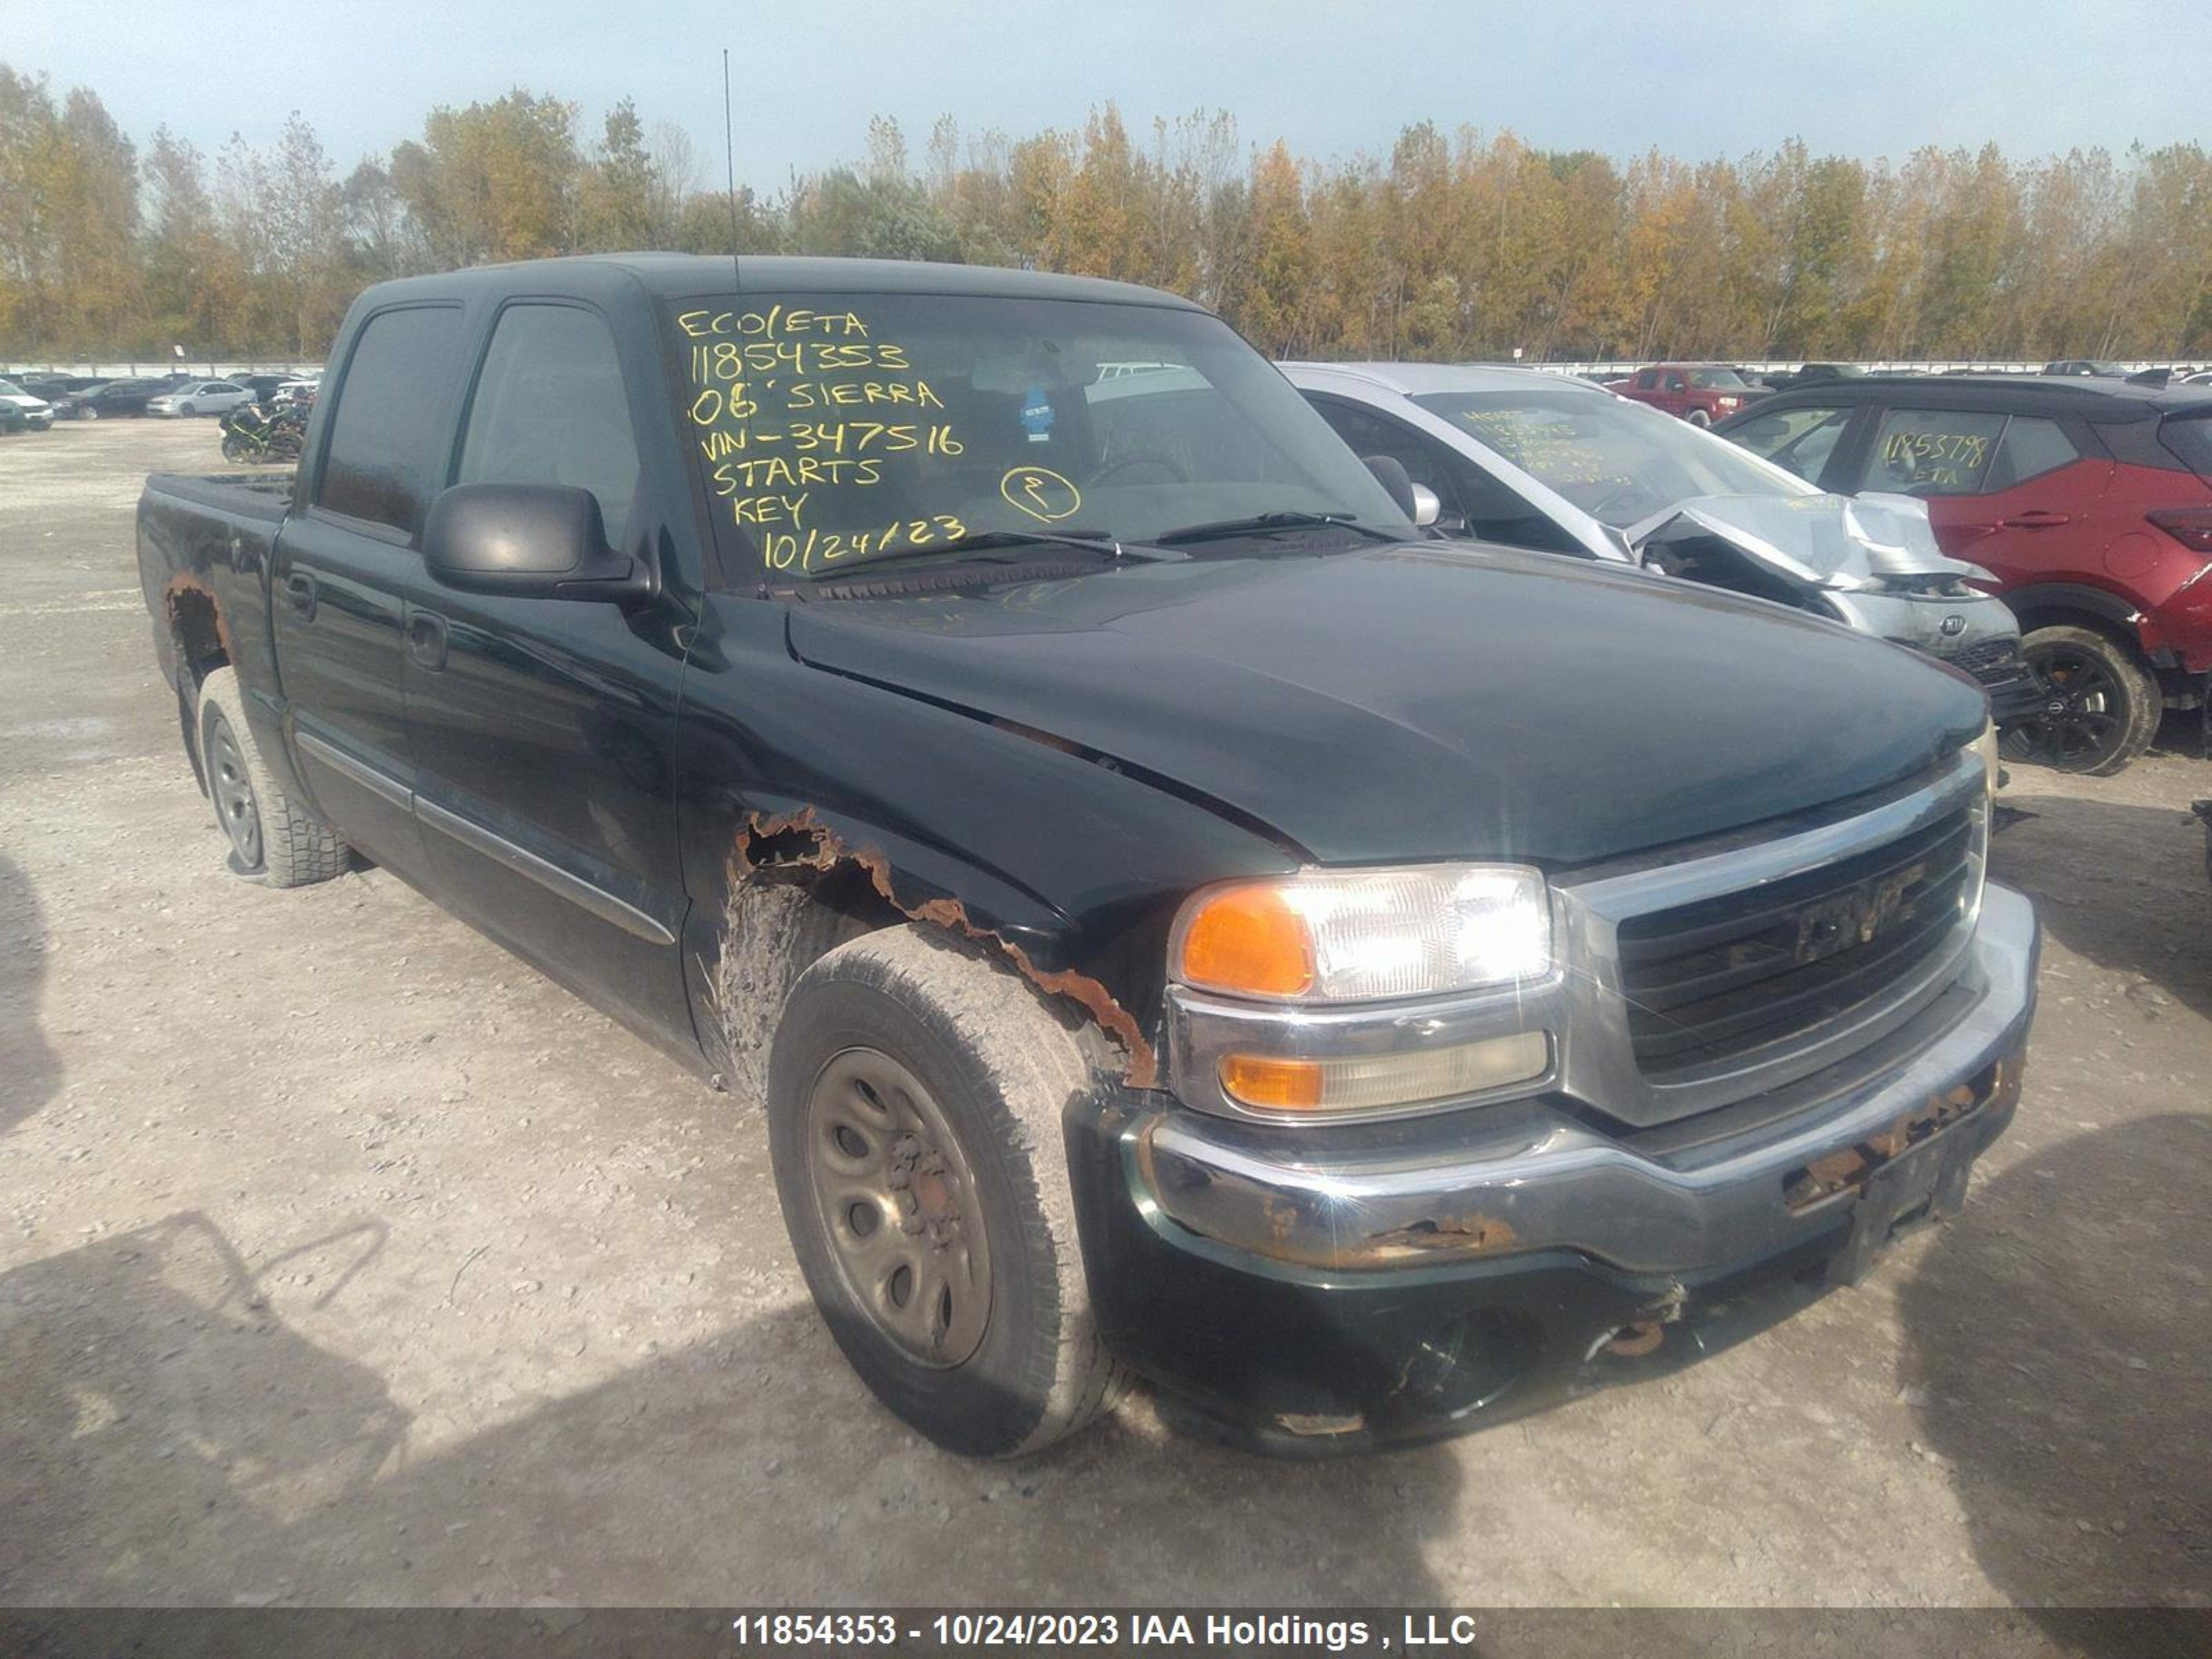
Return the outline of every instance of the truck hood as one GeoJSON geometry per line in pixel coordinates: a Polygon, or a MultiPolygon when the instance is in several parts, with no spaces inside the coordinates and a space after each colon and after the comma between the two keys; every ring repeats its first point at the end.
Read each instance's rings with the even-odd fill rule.
{"type": "Polygon", "coordinates": [[[1856,496],[1826,494],[1792,496],[1741,494],[1689,498],[1631,527],[1626,533],[1632,548],[1685,531],[1717,536],[1777,575],[1809,587],[1827,587],[1847,591],[1879,587],[1888,579],[1937,575],[1994,581],[1988,570],[1943,555],[1935,538],[1925,503],[1911,496],[1869,492],[1856,496]]]}
{"type": "MultiPolygon", "coordinates": [[[[1073,745],[1267,830],[1322,863],[1488,856],[1565,866],[1658,847],[1823,805],[1910,775],[1978,735],[1985,705],[1972,682],[1893,647],[1783,608],[1635,571],[1528,554],[1426,544],[1337,553],[1139,565],[1071,579],[878,599],[844,599],[792,605],[788,641],[800,662],[1010,724],[1073,745]]],[[[1006,809],[1049,821],[1037,803],[1006,802],[1006,809]]]]}

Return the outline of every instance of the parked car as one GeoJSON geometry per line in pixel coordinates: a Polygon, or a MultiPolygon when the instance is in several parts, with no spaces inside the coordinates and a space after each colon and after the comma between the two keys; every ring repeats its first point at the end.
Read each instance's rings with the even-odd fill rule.
{"type": "Polygon", "coordinates": [[[1390,457],[1439,500],[1437,529],[1446,535],[1644,566],[1791,606],[1914,648],[1971,672],[1983,685],[2000,722],[2039,708],[2041,687],[2021,659],[2019,627],[2003,603],[1966,585],[1984,571],[1947,556],[1936,544],[1923,503],[1899,499],[1854,504],[1710,434],[1579,381],[1537,371],[1389,363],[1286,363],[1283,370],[1358,454],[1390,457]]]}
{"type": "Polygon", "coordinates": [[[0,378],[0,404],[12,408],[21,418],[26,428],[32,430],[46,430],[52,425],[52,407],[46,399],[30,392],[13,380],[0,378]]]}
{"type": "Polygon", "coordinates": [[[297,378],[285,374],[268,373],[232,375],[228,378],[252,394],[252,401],[263,404],[271,403],[279,389],[297,378]]]}
{"type": "Polygon", "coordinates": [[[52,404],[66,395],[101,383],[97,377],[33,374],[13,376],[17,384],[27,393],[52,404]]]}
{"type": "Polygon", "coordinates": [[[253,393],[246,387],[228,380],[191,381],[149,400],[146,413],[157,417],[185,417],[198,415],[222,415],[254,400],[253,393]]]}
{"type": "Polygon", "coordinates": [[[2125,378],[2130,373],[2123,364],[2107,360],[2058,360],[2046,364],[2042,372],[2045,375],[2102,378],[2125,378]]]}
{"type": "Polygon", "coordinates": [[[1419,537],[1401,473],[1363,466],[1282,378],[1212,314],[1160,292],[1070,276],[909,263],[633,255],[494,266],[375,285],[350,308],[295,481],[151,477],[137,521],[155,652],[239,871],[279,887],[335,875],[356,847],[746,1098],[764,1097],[770,1162],[798,1262],[836,1342],[889,1408],[939,1443],[978,1455],[1034,1450],[1096,1415],[1128,1370],[1255,1443],[1337,1447],[1457,1430],[1682,1362],[1867,1271],[1897,1233],[1959,1205],[1973,1162],[2013,1115],[2034,992],[2038,926],[2027,899],[1983,877],[1997,762],[1983,696],[1960,677],[1808,617],[1641,572],[1507,549],[1449,551],[1419,537]]]}
{"type": "Polygon", "coordinates": [[[1806,362],[1793,372],[1766,375],[1765,384],[1771,391],[1783,391],[1827,383],[1833,380],[1862,377],[1866,371],[1858,364],[1847,362],[1806,362]]]}
{"type": "Polygon", "coordinates": [[[60,400],[53,407],[58,418],[92,420],[144,416],[149,402],[168,389],[164,381],[141,379],[106,381],[60,400]]]}
{"type": "Polygon", "coordinates": [[[22,410],[5,402],[0,402],[0,435],[13,435],[30,430],[28,417],[22,410]]]}
{"type": "Polygon", "coordinates": [[[1765,396],[1760,389],[1752,386],[1734,368],[1719,364],[1664,363],[1643,368],[1626,378],[1605,382],[1606,389],[1621,397],[1659,409],[1698,427],[1709,426],[1765,396]]]}
{"type": "Polygon", "coordinates": [[[2012,758],[2104,775],[2122,769],[2150,743],[2165,707],[2197,708],[2206,696],[2212,661],[2212,395],[2194,388],[2159,390],[2105,379],[2016,377],[1932,381],[1874,377],[1781,394],[1719,428],[1726,437],[1833,490],[1881,489],[1922,496],[1943,550],[1989,568],[2024,629],[2023,653],[2045,684],[2045,712],[2008,728],[2005,750],[2012,758]]]}
{"type": "Polygon", "coordinates": [[[316,399],[319,381],[313,378],[293,378],[281,381],[271,395],[271,404],[280,407],[295,404],[310,407],[316,399]]]}

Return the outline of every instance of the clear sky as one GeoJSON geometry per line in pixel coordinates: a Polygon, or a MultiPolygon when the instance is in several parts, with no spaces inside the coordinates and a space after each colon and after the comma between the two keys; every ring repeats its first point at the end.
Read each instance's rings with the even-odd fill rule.
{"type": "Polygon", "coordinates": [[[1350,5],[1313,0],[698,0],[675,5],[654,0],[363,0],[227,6],[204,0],[0,0],[0,62],[94,89],[135,140],[163,122],[211,153],[235,131],[265,143],[294,106],[313,122],[339,167],[416,133],[428,107],[497,96],[517,85],[577,100],[592,136],[608,106],[629,94],[647,123],[673,119],[720,163],[720,48],[732,47],[738,81],[736,125],[740,179],[773,191],[789,173],[861,157],[870,114],[896,115],[917,153],[933,119],[949,111],[969,131],[1079,125],[1089,106],[1111,98],[1139,131],[1155,116],[1226,109],[1249,142],[1283,137],[1309,156],[1379,153],[1413,120],[1513,130],[1536,145],[1631,155],[1652,146],[1692,160],[1768,149],[1795,134],[1820,151],[1899,158],[1922,145],[1999,144],[2014,155],[2212,138],[2212,5],[2200,0],[1990,0],[1960,6],[1912,0],[1378,0],[1350,5]]]}

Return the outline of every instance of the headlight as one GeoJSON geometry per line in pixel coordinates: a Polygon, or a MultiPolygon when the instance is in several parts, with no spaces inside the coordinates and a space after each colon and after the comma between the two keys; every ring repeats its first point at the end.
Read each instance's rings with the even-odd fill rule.
{"type": "Polygon", "coordinates": [[[1548,896],[1540,872],[1518,866],[1450,864],[1349,871],[1310,871],[1281,879],[1240,883],[1203,891],[1186,904],[1170,938],[1170,969],[1182,984],[1235,995],[1289,1002],[1343,1002],[1434,994],[1540,979],[1551,972],[1552,955],[1548,896]]]}

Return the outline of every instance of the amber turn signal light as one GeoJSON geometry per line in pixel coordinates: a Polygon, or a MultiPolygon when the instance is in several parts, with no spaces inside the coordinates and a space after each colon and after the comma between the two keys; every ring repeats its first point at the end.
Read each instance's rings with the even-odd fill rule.
{"type": "Polygon", "coordinates": [[[1270,883],[1229,887],[1213,894],[1185,918],[1181,932],[1177,975],[1184,983],[1237,991],[1244,994],[1289,998],[1302,995],[1314,985],[1316,969],[1310,930],[1282,888],[1270,883]]]}

